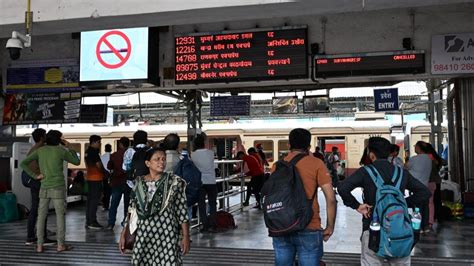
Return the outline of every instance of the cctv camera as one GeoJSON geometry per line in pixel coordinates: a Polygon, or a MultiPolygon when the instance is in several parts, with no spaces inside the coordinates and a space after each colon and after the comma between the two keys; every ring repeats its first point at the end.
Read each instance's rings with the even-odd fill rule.
{"type": "Polygon", "coordinates": [[[23,48],[23,44],[20,39],[15,38],[11,38],[7,41],[6,48],[8,49],[10,56],[11,60],[15,60],[19,59],[21,52],[21,51],[23,48]]]}
{"type": "Polygon", "coordinates": [[[12,60],[16,60],[20,57],[21,51],[24,47],[30,47],[31,45],[31,36],[28,34],[24,35],[18,32],[14,31],[12,32],[12,36],[7,42],[6,47],[9,51],[10,57],[12,60]]]}

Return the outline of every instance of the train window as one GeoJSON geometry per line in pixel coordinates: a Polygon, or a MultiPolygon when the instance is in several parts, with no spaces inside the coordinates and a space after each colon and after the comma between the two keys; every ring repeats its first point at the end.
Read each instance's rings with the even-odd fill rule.
{"type": "Polygon", "coordinates": [[[278,157],[279,159],[283,159],[289,152],[289,141],[287,140],[279,140],[278,143],[278,157]]]}
{"type": "Polygon", "coordinates": [[[76,151],[76,153],[81,154],[82,154],[82,149],[81,151],[82,146],[81,143],[70,143],[70,145],[69,145],[72,150],[76,151]]]}
{"type": "Polygon", "coordinates": [[[267,162],[273,162],[274,160],[274,154],[273,141],[271,140],[258,140],[254,141],[254,147],[258,146],[257,145],[257,144],[261,144],[267,160],[267,162]]]}

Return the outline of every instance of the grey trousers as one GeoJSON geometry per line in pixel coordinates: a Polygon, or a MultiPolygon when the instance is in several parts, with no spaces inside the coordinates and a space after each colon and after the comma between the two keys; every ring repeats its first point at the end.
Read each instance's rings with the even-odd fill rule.
{"type": "Polygon", "coordinates": [[[50,201],[52,201],[55,209],[56,214],[57,232],[57,241],[60,246],[64,245],[65,239],[65,227],[66,191],[65,187],[59,187],[61,188],[45,189],[41,188],[39,194],[40,202],[39,200],[38,217],[36,226],[37,238],[37,245],[43,245],[45,236],[44,231],[50,201]]]}
{"type": "Polygon", "coordinates": [[[398,259],[395,259],[385,260],[382,258],[377,256],[372,250],[368,248],[369,238],[369,231],[367,230],[363,232],[361,239],[361,265],[365,266],[382,265],[407,265],[411,265],[411,258],[410,256],[398,259]]]}

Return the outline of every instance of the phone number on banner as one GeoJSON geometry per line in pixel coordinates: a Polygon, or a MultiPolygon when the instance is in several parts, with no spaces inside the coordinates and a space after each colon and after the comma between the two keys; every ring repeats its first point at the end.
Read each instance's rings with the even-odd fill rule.
{"type": "Polygon", "coordinates": [[[461,71],[473,71],[474,73],[474,63],[463,63],[461,64],[434,64],[433,67],[433,72],[442,72],[461,71]]]}

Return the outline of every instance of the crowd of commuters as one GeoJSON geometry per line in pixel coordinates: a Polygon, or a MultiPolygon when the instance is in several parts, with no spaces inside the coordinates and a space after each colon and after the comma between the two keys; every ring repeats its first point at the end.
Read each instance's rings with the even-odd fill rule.
{"type": "MultiPolygon", "coordinates": [[[[187,203],[185,178],[175,175],[176,168],[185,155],[188,159],[188,151],[180,151],[180,137],[174,133],[168,134],[162,142],[149,141],[147,132],[139,130],[133,134],[133,143],[126,137],[119,138],[115,153],[110,144],[104,145],[105,151],[101,154],[101,136],[91,134],[84,158],[86,166],[86,174],[79,170],[69,186],[80,195],[85,190],[87,195],[85,228],[90,229],[104,229],[97,219],[98,207],[101,201],[103,209],[109,211],[106,229],[113,230],[116,225],[118,208],[123,197],[123,228],[119,244],[120,251],[125,251],[126,228],[133,228],[136,236],[133,251],[132,264],[139,265],[155,262],[177,264],[182,263],[182,256],[190,250],[189,224],[192,217],[192,208],[187,203]]],[[[281,159],[288,162],[297,156],[305,155],[295,164],[308,199],[320,188],[325,196],[327,219],[324,229],[321,223],[320,210],[317,196],[311,205],[313,215],[305,230],[283,236],[272,237],[275,251],[275,261],[277,265],[291,265],[297,255],[301,265],[311,265],[321,260],[323,252],[323,241],[327,241],[333,233],[336,216],[335,186],[345,205],[358,211],[363,217],[361,260],[362,265],[375,265],[384,261],[368,248],[368,230],[372,208],[375,204],[377,188],[363,166],[372,165],[384,176],[390,177],[397,167],[404,167],[400,190],[409,190],[412,194],[407,200],[408,205],[419,207],[422,214],[422,232],[433,230],[440,180],[438,172],[443,162],[430,144],[420,141],[415,144],[416,155],[404,164],[399,155],[399,147],[380,137],[371,137],[360,161],[362,167],[340,183],[338,170],[341,164],[341,154],[335,145],[326,156],[318,146],[310,153],[311,134],[306,129],[293,129],[289,135],[289,152],[281,159]],[[363,202],[359,202],[350,192],[357,187],[363,188],[363,202]]],[[[66,188],[63,173],[63,161],[78,165],[80,161],[76,151],[71,149],[68,141],[64,139],[60,131],[37,129],[32,134],[35,144],[21,164],[25,178],[29,178],[32,201],[27,228],[27,244],[36,243],[36,252],[44,252],[44,246],[55,242],[47,238],[46,221],[49,202],[53,202],[56,211],[57,227],[57,251],[67,251],[73,247],[65,244],[65,206],[66,188]]],[[[217,212],[217,193],[215,163],[215,153],[209,147],[206,135],[202,133],[195,136],[189,158],[199,171],[202,183],[197,200],[202,233],[208,231],[210,226],[208,217],[217,212]]],[[[244,151],[238,151],[235,158],[243,162],[233,169],[250,177],[243,206],[249,206],[252,194],[256,201],[254,208],[262,209],[261,189],[266,180],[275,169],[271,167],[261,143],[244,151]]],[[[410,257],[390,261],[394,263],[410,264],[410,257]]]]}

